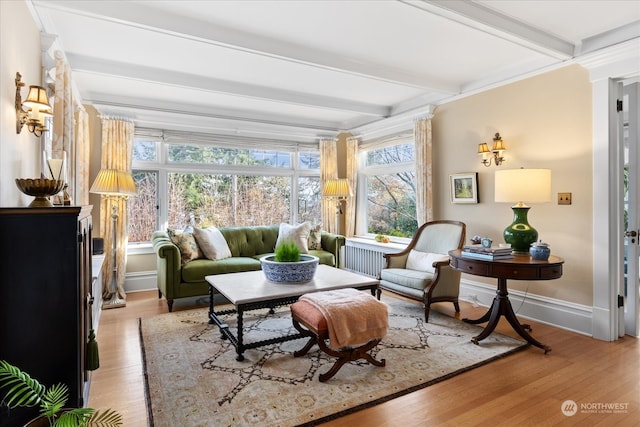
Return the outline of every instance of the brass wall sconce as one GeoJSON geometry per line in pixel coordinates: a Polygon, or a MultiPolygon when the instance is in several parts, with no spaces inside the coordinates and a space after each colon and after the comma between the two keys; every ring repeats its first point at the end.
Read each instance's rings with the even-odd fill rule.
{"type": "Polygon", "coordinates": [[[29,91],[26,99],[23,103],[21,95],[21,88],[26,85],[21,81],[21,74],[17,71],[15,80],[16,88],[15,106],[16,112],[16,132],[19,134],[26,123],[27,129],[36,136],[39,137],[48,130],[44,122],[46,116],[52,116],[52,108],[48,100],[46,89],[40,86],[29,86],[29,91]],[[23,105],[27,110],[23,110],[23,105]]]}
{"type": "Polygon", "coordinates": [[[482,164],[486,167],[490,167],[492,160],[494,161],[496,166],[498,166],[502,164],[504,160],[503,153],[506,149],[504,145],[503,141],[499,133],[496,133],[493,139],[493,146],[491,150],[489,148],[487,143],[478,144],[478,155],[482,155],[482,164]]]}

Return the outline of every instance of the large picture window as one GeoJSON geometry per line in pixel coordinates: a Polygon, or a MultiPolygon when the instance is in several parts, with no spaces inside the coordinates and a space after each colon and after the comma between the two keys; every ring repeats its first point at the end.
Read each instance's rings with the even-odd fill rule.
{"type": "Polygon", "coordinates": [[[309,221],[315,224],[321,221],[319,166],[320,162],[318,146],[291,143],[268,144],[272,149],[257,148],[257,141],[250,141],[244,147],[242,141],[221,141],[220,135],[207,144],[207,136],[197,135],[197,142],[190,142],[187,135],[171,135],[170,142],[165,142],[163,131],[143,130],[139,135],[137,131],[133,146],[133,172],[139,193],[129,200],[129,243],[149,242],[153,231],[165,228],[183,229],[189,225],[222,227],[277,224],[283,222],[293,223],[309,221]]]}
{"type": "Polygon", "coordinates": [[[405,142],[372,149],[361,152],[364,165],[361,171],[361,182],[365,185],[366,203],[365,215],[360,215],[366,220],[366,234],[381,234],[403,238],[411,237],[417,229],[416,207],[415,170],[414,160],[415,156],[414,144],[405,142]]]}

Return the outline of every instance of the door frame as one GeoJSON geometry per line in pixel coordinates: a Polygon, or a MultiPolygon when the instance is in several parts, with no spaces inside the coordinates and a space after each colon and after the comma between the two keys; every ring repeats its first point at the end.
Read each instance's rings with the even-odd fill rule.
{"type": "Polygon", "coordinates": [[[618,340],[620,334],[618,300],[619,285],[623,279],[623,238],[621,228],[623,204],[622,195],[622,177],[621,146],[622,142],[618,140],[618,114],[616,110],[616,102],[618,98],[618,81],[638,75],[640,71],[640,38],[616,45],[602,53],[586,56],[577,62],[588,69],[592,86],[593,136],[593,175],[592,179],[593,207],[593,245],[592,250],[593,272],[592,336],[597,339],[608,341],[618,340]],[[608,224],[604,228],[601,224],[608,224]]]}

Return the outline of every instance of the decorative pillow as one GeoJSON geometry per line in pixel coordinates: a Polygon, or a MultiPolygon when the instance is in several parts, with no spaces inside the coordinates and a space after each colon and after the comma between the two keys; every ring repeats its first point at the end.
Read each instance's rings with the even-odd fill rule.
{"type": "Polygon", "coordinates": [[[182,266],[195,259],[204,258],[192,233],[178,231],[171,229],[166,229],[171,240],[179,249],[181,256],[181,264],[182,266]]]}
{"type": "Polygon", "coordinates": [[[287,241],[291,241],[297,246],[301,253],[308,253],[308,239],[310,234],[311,225],[308,221],[295,226],[285,223],[280,224],[279,232],[275,247],[278,247],[280,243],[287,241]]]}
{"type": "Polygon", "coordinates": [[[219,260],[231,257],[232,255],[226,240],[220,231],[215,227],[212,226],[206,229],[203,229],[195,227],[193,233],[197,243],[206,258],[212,260],[219,260]]]}
{"type": "Polygon", "coordinates": [[[311,227],[309,236],[308,241],[308,250],[322,250],[321,243],[321,234],[322,224],[320,223],[315,226],[311,227]]]}
{"type": "Polygon", "coordinates": [[[422,271],[433,273],[435,273],[435,269],[433,267],[433,263],[439,261],[444,261],[449,260],[449,257],[446,255],[434,253],[422,252],[414,250],[411,250],[408,256],[406,264],[406,269],[422,271]]]}

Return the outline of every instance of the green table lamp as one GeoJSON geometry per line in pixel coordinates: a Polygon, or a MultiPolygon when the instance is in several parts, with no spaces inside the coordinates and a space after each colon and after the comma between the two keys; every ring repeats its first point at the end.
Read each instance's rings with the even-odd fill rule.
{"type": "Polygon", "coordinates": [[[527,215],[530,208],[524,202],[532,203],[549,202],[551,198],[551,171],[547,169],[523,169],[500,170],[495,172],[495,202],[517,203],[512,208],[514,215],[513,223],[505,229],[503,235],[506,243],[510,244],[514,253],[519,254],[529,254],[530,245],[538,240],[538,231],[528,223],[527,215]]]}

